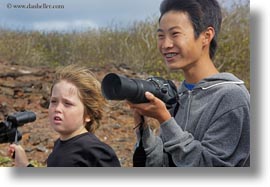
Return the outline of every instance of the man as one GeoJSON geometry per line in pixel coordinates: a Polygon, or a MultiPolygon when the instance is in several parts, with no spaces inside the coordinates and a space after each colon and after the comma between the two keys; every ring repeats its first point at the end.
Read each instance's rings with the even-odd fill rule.
{"type": "Polygon", "coordinates": [[[146,91],[145,95],[150,103],[134,104],[129,102],[130,107],[134,110],[135,122],[139,123],[142,115],[154,118],[160,123],[160,133],[157,137],[151,130],[148,124],[144,123],[141,127],[142,133],[137,128],[138,139],[138,143],[141,139],[146,156],[145,166],[165,167],[170,166],[186,167],[189,166],[199,167],[224,166],[249,166],[250,142],[250,96],[243,82],[230,73],[219,73],[214,65],[213,60],[217,46],[217,37],[219,32],[222,19],[221,10],[216,0],[164,0],[161,4],[160,9],[161,15],[159,21],[159,27],[157,31],[158,37],[158,48],[165,61],[167,67],[171,70],[182,70],[184,74],[185,78],[179,88],[179,97],[178,102],[172,110],[168,111],[165,104],[161,100],[150,93],[146,91]]]}

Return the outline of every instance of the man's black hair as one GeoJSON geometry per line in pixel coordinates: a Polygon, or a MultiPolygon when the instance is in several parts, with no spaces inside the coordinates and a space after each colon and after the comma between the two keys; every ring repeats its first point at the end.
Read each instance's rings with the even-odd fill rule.
{"type": "Polygon", "coordinates": [[[178,11],[187,13],[190,19],[194,29],[194,33],[196,40],[199,36],[199,35],[209,27],[213,27],[215,31],[215,35],[210,44],[210,57],[212,60],[214,56],[217,48],[217,40],[218,34],[220,30],[222,20],[222,16],[221,9],[217,1],[215,0],[163,0],[163,1],[160,6],[160,12],[161,14],[159,20],[160,22],[160,20],[164,14],[170,11],[178,11]]]}

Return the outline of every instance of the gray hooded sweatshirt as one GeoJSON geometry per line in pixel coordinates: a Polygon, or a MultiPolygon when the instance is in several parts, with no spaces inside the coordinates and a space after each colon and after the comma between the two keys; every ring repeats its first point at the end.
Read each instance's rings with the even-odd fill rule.
{"type": "MultiPolygon", "coordinates": [[[[202,80],[190,91],[182,84],[179,89],[179,106],[174,116],[170,119],[160,125],[160,131],[157,137],[149,127],[143,130],[142,141],[143,146],[146,153],[146,167],[166,167],[170,166],[187,167],[218,167],[223,166],[227,167],[238,166],[249,166],[250,142],[250,95],[243,82],[230,73],[220,73],[202,80]]],[[[138,141],[140,139],[139,131],[137,132],[138,141]]],[[[173,114],[176,107],[174,107],[171,112],[173,114]]]]}

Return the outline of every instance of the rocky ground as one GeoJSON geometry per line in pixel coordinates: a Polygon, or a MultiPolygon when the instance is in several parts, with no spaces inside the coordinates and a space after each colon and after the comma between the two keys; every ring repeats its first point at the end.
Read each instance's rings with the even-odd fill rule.
{"type": "MultiPolygon", "coordinates": [[[[28,123],[21,127],[19,127],[19,131],[23,134],[20,144],[25,148],[28,158],[38,166],[46,166],[46,159],[52,150],[54,142],[58,135],[49,127],[48,120],[48,114],[47,110],[49,98],[49,93],[53,75],[55,70],[47,67],[34,67],[20,66],[15,64],[11,64],[7,62],[0,61],[0,120],[1,122],[5,120],[7,115],[19,111],[29,110],[35,112],[37,119],[33,123],[28,123]]],[[[110,101],[111,106],[108,110],[101,126],[96,133],[99,138],[113,148],[118,156],[123,167],[132,167],[132,162],[133,148],[135,141],[135,135],[133,129],[133,120],[132,115],[128,107],[124,101],[110,101]]],[[[100,69],[96,68],[91,68],[91,69],[100,81],[109,72],[119,73],[130,77],[145,78],[145,75],[134,73],[124,66],[112,66],[110,67],[100,69]]],[[[12,160],[7,157],[6,154],[9,143],[2,143],[0,146],[0,166],[13,166],[12,160]]]]}

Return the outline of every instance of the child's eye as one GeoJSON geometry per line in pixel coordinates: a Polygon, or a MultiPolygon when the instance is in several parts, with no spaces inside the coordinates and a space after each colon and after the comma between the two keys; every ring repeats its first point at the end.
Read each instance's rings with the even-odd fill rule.
{"type": "Polygon", "coordinates": [[[65,102],[65,105],[71,106],[72,104],[73,103],[67,102],[65,102]]]}

